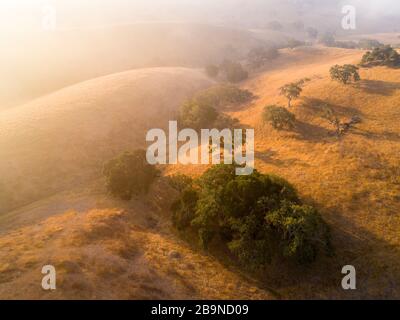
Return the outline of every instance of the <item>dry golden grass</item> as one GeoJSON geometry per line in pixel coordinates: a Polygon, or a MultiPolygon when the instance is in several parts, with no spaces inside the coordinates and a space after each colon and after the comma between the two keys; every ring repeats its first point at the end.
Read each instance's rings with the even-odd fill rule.
{"type": "MultiPolygon", "coordinates": [[[[304,200],[317,206],[331,226],[337,255],[332,259],[322,259],[314,267],[306,269],[286,269],[281,265],[271,266],[265,276],[267,285],[273,288],[284,298],[376,298],[400,297],[400,215],[400,186],[399,182],[400,150],[399,102],[400,96],[400,70],[383,67],[361,70],[362,82],[345,86],[330,80],[329,69],[333,64],[358,63],[362,55],[362,51],[328,48],[300,48],[286,51],[275,65],[244,83],[243,87],[252,91],[258,98],[253,104],[236,110],[227,110],[231,115],[239,118],[243,124],[255,128],[256,168],[261,172],[278,174],[286,178],[296,186],[304,200]],[[304,89],[302,98],[294,102],[292,109],[297,119],[295,132],[278,132],[268,125],[262,124],[261,115],[264,106],[270,104],[288,105],[285,99],[279,95],[279,88],[286,83],[298,80],[305,77],[312,79],[304,89]],[[320,117],[322,104],[328,104],[345,120],[356,114],[363,119],[362,123],[340,140],[332,136],[333,128],[320,117]],[[341,291],[341,267],[347,264],[353,264],[358,272],[358,290],[351,292],[341,291]]],[[[207,168],[199,166],[194,168],[181,166],[168,168],[170,173],[180,171],[196,176],[207,168]]]]}
{"type": "Polygon", "coordinates": [[[151,128],[166,125],[168,119],[172,118],[179,105],[192,94],[211,83],[201,71],[182,68],[157,68],[129,71],[95,79],[72,86],[24,105],[0,112],[0,213],[43,198],[70,187],[85,183],[90,179],[99,175],[103,163],[123,151],[145,146],[145,133],[151,128]]]}
{"type": "Polygon", "coordinates": [[[238,299],[242,298],[255,299],[269,299],[270,295],[234,272],[229,271],[213,258],[194,251],[173,235],[166,217],[171,199],[171,191],[162,179],[154,186],[150,195],[144,199],[133,201],[128,204],[110,200],[103,196],[97,196],[99,206],[83,212],[70,211],[39,221],[35,225],[18,228],[0,237],[0,258],[2,262],[0,272],[0,298],[5,299],[27,298],[32,299],[238,299]],[[57,289],[51,293],[41,289],[41,267],[46,264],[55,265],[57,272],[57,289]]]}
{"type": "MultiPolygon", "coordinates": [[[[357,62],[362,55],[362,51],[327,48],[301,48],[285,51],[275,63],[245,82],[243,86],[259,97],[251,104],[228,112],[256,130],[256,168],[263,172],[276,173],[288,179],[297,187],[304,201],[317,206],[331,226],[336,254],[334,258],[321,258],[312,267],[295,267],[277,263],[268,267],[258,282],[245,279],[235,270],[230,271],[214,258],[189,247],[174,235],[169,224],[169,204],[174,194],[162,180],[157,182],[147,197],[126,204],[106,198],[97,184],[49,198],[3,215],[0,221],[0,298],[28,297],[41,299],[52,298],[120,298],[124,299],[153,298],[284,298],[400,298],[400,218],[400,178],[399,174],[400,134],[399,122],[400,70],[381,67],[361,70],[362,82],[352,85],[344,86],[329,79],[329,69],[331,65],[357,62]],[[284,84],[306,77],[310,78],[301,99],[294,102],[292,110],[298,118],[294,132],[278,132],[261,122],[262,108],[268,104],[287,104],[277,89],[284,84]],[[363,122],[339,140],[331,134],[333,130],[319,115],[322,103],[328,104],[344,119],[358,114],[363,122]],[[51,294],[40,290],[40,267],[52,262],[59,271],[59,288],[51,294]],[[346,292],[341,289],[341,267],[349,263],[357,267],[357,291],[346,292]]],[[[177,166],[166,167],[165,174],[184,173],[196,176],[205,170],[205,166],[177,166]]]]}

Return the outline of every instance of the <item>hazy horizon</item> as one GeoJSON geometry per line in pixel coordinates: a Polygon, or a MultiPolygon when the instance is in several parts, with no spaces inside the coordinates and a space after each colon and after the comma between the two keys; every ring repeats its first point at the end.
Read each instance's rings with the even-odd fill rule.
{"type": "Polygon", "coordinates": [[[387,24],[391,17],[400,16],[400,3],[395,0],[279,0],[254,0],[250,1],[236,0],[220,0],[216,1],[208,0],[156,0],[152,1],[138,0],[99,0],[95,1],[85,0],[3,0],[0,4],[0,31],[27,31],[40,30],[44,6],[53,6],[57,11],[57,27],[61,29],[68,28],[103,26],[118,24],[126,24],[147,21],[186,21],[227,25],[239,27],[257,27],[271,20],[281,20],[285,22],[301,20],[307,25],[328,26],[333,29],[341,27],[335,18],[341,15],[341,8],[345,5],[355,5],[361,23],[367,18],[375,27],[384,30],[392,27],[387,24]]]}

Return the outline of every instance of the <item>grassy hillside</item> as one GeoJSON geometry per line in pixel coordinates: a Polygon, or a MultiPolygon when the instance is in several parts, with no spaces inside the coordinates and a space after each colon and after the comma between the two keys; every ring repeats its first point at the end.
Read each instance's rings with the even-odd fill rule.
{"type": "Polygon", "coordinates": [[[159,181],[153,188],[149,196],[127,203],[111,200],[98,192],[81,190],[77,190],[76,194],[64,194],[45,203],[37,203],[35,207],[25,208],[23,212],[13,212],[14,217],[20,215],[30,220],[27,227],[16,227],[15,219],[12,223],[1,221],[2,226],[12,226],[14,230],[8,230],[7,234],[0,236],[0,298],[5,299],[184,299],[268,299],[274,297],[236,272],[228,270],[213,258],[192,249],[171,233],[168,222],[168,207],[171,202],[171,191],[163,181],[159,181]],[[48,293],[40,288],[42,263],[53,264],[57,270],[57,290],[48,293]],[[44,211],[53,216],[43,220],[44,211]]]}
{"type": "Polygon", "coordinates": [[[399,124],[400,70],[383,67],[361,70],[362,81],[354,85],[344,86],[330,80],[328,71],[331,64],[358,63],[361,53],[352,51],[332,49],[323,51],[321,57],[310,63],[289,65],[279,71],[263,74],[247,83],[246,87],[254,91],[260,98],[254,105],[245,110],[233,113],[245,123],[256,126],[257,168],[267,172],[276,172],[294,183],[305,199],[309,198],[319,207],[332,226],[337,250],[337,257],[333,267],[316,272],[319,276],[304,277],[305,282],[300,290],[294,286],[288,289],[288,294],[295,297],[314,296],[316,290],[325,296],[332,296],[329,287],[338,288],[341,265],[353,264],[358,272],[358,289],[356,293],[345,295],[342,291],[341,296],[362,298],[371,297],[387,298],[399,297],[400,271],[399,233],[400,223],[398,212],[400,205],[400,129],[399,124]],[[285,101],[277,95],[279,86],[302,77],[308,77],[312,80],[305,88],[303,97],[295,103],[293,110],[297,118],[297,128],[294,133],[279,133],[260,122],[261,109],[265,104],[277,103],[285,105],[285,101]],[[362,124],[339,141],[331,135],[332,127],[319,116],[321,104],[328,103],[344,120],[356,115],[362,118],[362,124]],[[329,275],[329,269],[337,276],[329,275]]]}
{"type": "Polygon", "coordinates": [[[245,30],[197,24],[181,23],[153,23],[149,22],[115,26],[81,29],[61,30],[49,33],[13,34],[2,37],[3,49],[0,53],[0,66],[2,71],[0,75],[0,110],[8,106],[14,106],[59,89],[89,79],[136,68],[175,66],[186,67],[203,67],[208,63],[218,62],[225,58],[236,58],[247,54],[248,50],[258,45],[261,41],[254,38],[251,33],[245,30]],[[25,54],[29,47],[29,55],[25,54]]]}
{"type": "Polygon", "coordinates": [[[99,173],[105,160],[112,158],[115,154],[134,147],[145,146],[145,133],[151,128],[164,125],[174,114],[176,109],[181,103],[195,92],[211,84],[201,71],[182,68],[169,68],[159,69],[155,68],[125,72],[95,79],[69,87],[25,105],[0,112],[0,191],[0,212],[25,204],[86,181],[99,173]]]}
{"type": "MultiPolygon", "coordinates": [[[[210,83],[200,73],[183,69],[163,69],[125,73],[88,82],[57,93],[26,108],[0,113],[0,131],[7,125],[7,129],[0,132],[0,144],[6,152],[2,162],[2,175],[12,178],[11,159],[19,159],[28,177],[41,177],[66,179],[67,173],[76,172],[73,189],[5,213],[0,220],[0,257],[3,262],[0,272],[0,297],[63,298],[264,298],[400,298],[400,239],[399,235],[400,173],[399,169],[400,135],[398,102],[400,97],[400,70],[383,67],[361,70],[362,81],[346,86],[331,81],[328,70],[332,65],[359,62],[362,51],[318,47],[283,50],[280,58],[241,85],[258,96],[251,104],[224,110],[247,125],[255,128],[256,168],[262,172],[279,174],[295,185],[304,201],[317,207],[331,227],[336,254],[334,258],[321,258],[310,268],[279,264],[269,266],[255,281],[203,252],[180,241],[170,227],[168,207],[175,194],[162,179],[158,180],[147,197],[127,203],[111,200],[106,195],[101,181],[75,186],[85,173],[99,165],[91,159],[106,157],[116,150],[109,151],[110,145],[120,148],[139,146],[144,137],[137,134],[158,123],[163,124],[178,102],[191,92],[210,83]],[[268,104],[287,104],[279,94],[280,86],[305,77],[310,78],[300,99],[293,102],[292,111],[297,117],[295,130],[278,132],[261,121],[262,108],[268,104]],[[320,116],[322,104],[327,104],[344,120],[358,115],[362,120],[361,124],[340,139],[333,135],[333,128],[320,116]],[[59,290],[49,294],[39,290],[40,268],[45,263],[51,263],[60,269],[59,290]],[[341,268],[349,263],[357,269],[357,291],[341,290],[341,268]],[[109,108],[118,109],[118,113],[131,127],[134,122],[136,130],[117,132],[112,140],[109,135],[114,124],[122,123],[110,117],[109,108]],[[32,171],[30,159],[43,164],[43,150],[51,150],[46,153],[54,166],[45,167],[43,171],[32,171]],[[124,144],[120,137],[136,138],[137,144],[124,144]],[[44,120],[39,127],[49,131],[33,130],[38,119],[44,120]],[[144,88],[139,96],[133,89],[140,84],[144,88]],[[18,148],[11,149],[11,138],[11,134],[18,148]],[[138,117],[145,123],[145,127],[135,123],[138,117]],[[57,172],[54,177],[43,173],[57,172]],[[70,152],[76,145],[79,152],[70,152]],[[161,112],[166,105],[172,108],[161,112]],[[56,170],[67,170],[60,174],[56,170]]],[[[175,165],[165,168],[164,174],[182,173],[198,177],[207,167],[175,165]]]]}
{"type": "MultiPolygon", "coordinates": [[[[243,87],[253,92],[258,98],[254,103],[238,110],[227,110],[229,114],[239,118],[242,124],[255,128],[256,168],[262,172],[279,174],[294,183],[305,200],[318,207],[332,227],[337,256],[333,260],[321,261],[311,269],[283,270],[282,266],[272,266],[266,276],[266,283],[287,298],[334,298],[399,297],[400,271],[399,231],[400,223],[398,212],[400,205],[400,130],[398,119],[400,114],[398,103],[400,96],[400,70],[383,67],[361,70],[362,82],[347,86],[331,81],[328,69],[335,64],[358,63],[362,55],[362,51],[321,48],[301,48],[285,52],[269,71],[261,72],[245,83],[243,87]],[[279,88],[286,83],[298,80],[305,77],[312,79],[304,89],[302,98],[296,101],[291,111],[296,115],[297,120],[295,132],[279,132],[262,123],[261,115],[264,106],[272,104],[288,105],[285,99],[279,95],[279,88]],[[327,121],[321,118],[321,106],[326,103],[344,120],[356,115],[362,117],[362,124],[339,140],[332,134],[334,130],[327,121]],[[347,264],[355,265],[358,273],[358,291],[345,293],[340,286],[341,268],[347,264]]],[[[177,168],[169,167],[170,173],[183,172],[196,176],[205,170],[204,166],[191,167],[181,166],[177,168]]]]}

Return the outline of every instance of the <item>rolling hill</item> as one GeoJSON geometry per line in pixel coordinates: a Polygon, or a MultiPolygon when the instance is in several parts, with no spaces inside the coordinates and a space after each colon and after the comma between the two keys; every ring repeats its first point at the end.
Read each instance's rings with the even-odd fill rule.
{"type": "MultiPolygon", "coordinates": [[[[282,266],[272,266],[266,283],[288,298],[378,298],[399,297],[400,269],[399,235],[400,221],[398,213],[400,206],[400,159],[400,130],[399,126],[400,70],[383,67],[361,70],[362,82],[347,86],[331,81],[328,70],[333,64],[359,63],[363,51],[317,47],[286,50],[274,64],[245,82],[242,87],[251,91],[259,98],[252,104],[238,109],[225,110],[245,125],[255,129],[256,168],[262,172],[278,174],[292,182],[305,200],[319,208],[331,225],[337,252],[335,259],[318,263],[311,269],[294,271],[290,269],[283,271],[282,266]],[[285,99],[279,95],[279,88],[285,84],[307,77],[312,80],[305,87],[301,98],[295,102],[291,111],[296,115],[297,120],[295,132],[278,132],[262,122],[261,116],[264,106],[272,104],[287,105],[285,99]],[[321,106],[328,104],[342,119],[349,119],[353,116],[360,116],[363,122],[339,141],[333,134],[333,129],[328,122],[321,117],[321,106]],[[354,265],[358,273],[358,290],[352,293],[342,291],[340,285],[342,267],[347,264],[354,265]]],[[[183,172],[195,176],[205,171],[204,166],[190,167],[169,167],[169,173],[183,172]]]]}
{"type": "Polygon", "coordinates": [[[156,68],[129,71],[98,78],[69,87],[21,106],[0,112],[0,172],[1,180],[0,213],[37,200],[61,190],[82,183],[97,175],[105,160],[112,158],[117,153],[136,147],[144,146],[146,132],[151,128],[164,125],[175,113],[178,106],[195,92],[212,84],[200,71],[182,68],[156,68]]]}
{"type": "Polygon", "coordinates": [[[1,35],[3,48],[0,54],[0,67],[2,71],[0,75],[0,110],[27,102],[33,99],[70,85],[94,78],[138,68],[161,67],[172,67],[176,66],[202,68],[207,64],[221,61],[226,58],[241,58],[253,47],[260,45],[263,41],[257,39],[247,30],[201,24],[171,22],[165,23],[148,22],[131,24],[75,29],[62,29],[52,32],[41,32],[21,33],[1,35]],[[28,55],[25,49],[29,48],[28,55]]]}
{"type": "MultiPolygon", "coordinates": [[[[127,203],[108,198],[98,171],[103,160],[124,149],[143,146],[145,129],[163,124],[171,115],[180,101],[194,92],[211,84],[200,72],[181,68],[162,68],[126,72],[81,83],[20,107],[0,113],[1,176],[7,178],[13,190],[21,190],[17,197],[26,200],[26,207],[14,199],[15,210],[5,210],[0,217],[0,296],[6,298],[121,298],[125,299],[154,298],[262,299],[285,298],[399,298],[400,273],[399,230],[400,177],[399,166],[400,136],[399,118],[400,70],[383,67],[361,70],[362,82],[346,86],[330,81],[329,69],[333,64],[357,63],[362,55],[362,51],[317,47],[282,50],[280,58],[240,85],[258,96],[251,104],[224,110],[255,129],[256,169],[266,173],[276,173],[286,178],[296,186],[303,200],[317,207],[331,227],[336,254],[333,258],[322,258],[310,267],[296,267],[288,265],[271,265],[256,281],[220,260],[181,241],[171,227],[169,205],[176,194],[161,177],[147,196],[127,203]],[[277,90],[284,84],[306,77],[310,78],[300,99],[294,102],[292,110],[297,119],[295,131],[279,133],[261,121],[262,108],[268,104],[287,104],[277,90]],[[357,114],[363,122],[339,140],[332,134],[333,128],[319,116],[322,104],[328,104],[344,120],[357,114]],[[50,293],[40,289],[40,269],[45,264],[54,264],[58,271],[58,289],[50,293]],[[348,264],[355,265],[357,272],[357,291],[341,290],[341,268],[348,264]],[[23,179],[17,179],[22,187],[12,185],[15,175],[14,165],[23,179]]],[[[207,167],[175,165],[164,168],[164,175],[180,172],[198,177],[207,167]]]]}

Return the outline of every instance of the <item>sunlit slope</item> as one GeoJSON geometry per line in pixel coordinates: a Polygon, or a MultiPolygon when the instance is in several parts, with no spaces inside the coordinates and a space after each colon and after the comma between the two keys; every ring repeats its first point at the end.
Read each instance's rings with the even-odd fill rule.
{"type": "Polygon", "coordinates": [[[248,82],[246,86],[261,98],[254,105],[243,111],[235,114],[245,123],[256,127],[256,167],[264,172],[272,172],[282,175],[294,183],[304,198],[315,202],[332,226],[337,254],[331,270],[318,270],[318,276],[306,280],[303,289],[291,284],[288,292],[294,296],[314,296],[316,291],[320,291],[319,296],[330,296],[337,290],[340,297],[399,297],[400,273],[400,168],[400,104],[400,70],[382,67],[370,69],[361,69],[362,82],[353,85],[345,86],[330,80],[329,69],[333,64],[358,63],[361,56],[360,52],[326,48],[321,56],[316,57],[314,62],[291,65],[278,71],[264,74],[248,82]],[[307,76],[312,80],[305,88],[301,99],[294,103],[293,111],[297,118],[297,127],[294,133],[279,133],[261,123],[262,108],[268,104],[287,104],[278,94],[278,88],[283,84],[307,76]],[[320,115],[322,104],[327,104],[344,120],[356,116],[361,117],[362,123],[339,141],[332,135],[333,129],[320,115]],[[340,269],[347,264],[355,265],[358,274],[357,291],[347,294],[340,290],[340,269]]]}
{"type": "MultiPolygon", "coordinates": [[[[317,206],[331,225],[336,249],[336,257],[318,263],[309,269],[297,271],[288,270],[283,274],[282,266],[271,267],[268,284],[287,297],[345,297],[349,298],[372,297],[399,297],[400,277],[400,125],[400,70],[381,67],[360,70],[362,82],[346,86],[330,80],[329,69],[334,64],[359,63],[362,51],[320,48],[302,48],[284,52],[273,68],[248,80],[243,86],[259,97],[253,104],[229,113],[240,119],[242,123],[255,129],[256,168],[262,172],[279,174],[294,183],[304,200],[317,206]],[[286,83],[298,80],[305,77],[312,79],[305,87],[301,98],[293,102],[292,111],[297,117],[296,129],[292,132],[278,132],[268,125],[263,125],[261,117],[264,106],[272,104],[287,105],[287,101],[279,95],[279,88],[286,83]],[[321,107],[326,103],[344,120],[348,120],[353,116],[360,116],[363,122],[339,140],[333,135],[334,129],[327,121],[321,118],[321,107]],[[357,291],[345,292],[340,288],[341,268],[347,264],[355,265],[358,274],[357,291]]],[[[200,166],[193,168],[180,165],[179,170],[196,176],[206,169],[200,166]]],[[[170,167],[172,173],[177,169],[170,167]]]]}
{"type": "Polygon", "coordinates": [[[168,209],[175,194],[163,180],[158,180],[152,188],[149,195],[128,203],[110,199],[105,196],[80,190],[79,195],[67,195],[37,205],[33,208],[25,208],[24,214],[29,216],[48,211],[53,216],[45,220],[40,219],[25,227],[17,228],[7,234],[0,234],[0,299],[177,299],[269,299],[274,297],[243,277],[233,270],[229,271],[214,258],[191,248],[171,233],[168,209]],[[57,289],[53,291],[44,291],[41,286],[42,277],[41,268],[49,263],[57,270],[57,289]],[[70,207],[65,212],[63,207],[70,207]]]}
{"type": "MultiPolygon", "coordinates": [[[[226,111],[240,119],[242,123],[255,128],[256,168],[265,173],[276,173],[286,178],[295,185],[304,201],[317,207],[331,226],[336,254],[333,258],[321,258],[311,266],[297,268],[286,264],[272,265],[264,272],[261,281],[253,285],[238,277],[238,271],[228,271],[213,259],[194,249],[190,249],[171,232],[169,205],[175,194],[162,179],[157,181],[147,197],[127,203],[108,199],[101,183],[92,185],[83,184],[82,188],[54,196],[7,213],[0,220],[0,257],[3,262],[0,281],[0,296],[5,297],[58,298],[209,298],[391,298],[400,297],[400,238],[399,234],[400,184],[399,160],[400,148],[399,105],[400,93],[400,70],[381,67],[361,70],[362,81],[354,85],[344,86],[330,80],[329,69],[333,64],[357,63],[362,55],[361,51],[321,48],[301,48],[284,51],[277,61],[241,85],[259,97],[250,105],[226,111]],[[300,99],[294,102],[292,110],[298,120],[294,132],[278,132],[261,121],[262,108],[268,104],[287,105],[277,89],[284,84],[306,77],[310,78],[300,99]],[[322,104],[327,104],[344,120],[356,115],[362,118],[362,123],[339,140],[332,135],[333,129],[320,115],[322,104]],[[41,279],[40,268],[46,263],[54,264],[59,271],[60,289],[52,293],[43,292],[38,285],[41,279]],[[341,289],[342,267],[347,264],[354,265],[357,271],[357,291],[345,291],[341,289]],[[260,288],[269,288],[274,295],[265,292],[260,288]]],[[[177,165],[168,167],[167,173],[177,172],[198,176],[206,167],[177,165]]],[[[119,145],[122,139],[115,139],[112,144],[93,146],[93,152],[104,149],[106,155],[111,145],[119,145]]],[[[68,171],[80,173],[91,171],[70,167],[68,171]]],[[[201,83],[208,84],[208,80],[194,71],[201,83]]],[[[169,114],[158,114],[154,117],[162,122],[169,114]]],[[[69,132],[72,138],[84,129],[80,128],[69,132]]],[[[92,94],[87,94],[84,101],[92,101],[92,94]]],[[[126,135],[118,132],[117,138],[126,135]]],[[[67,128],[62,122],[59,127],[67,128]]]]}
{"type": "Polygon", "coordinates": [[[165,124],[174,114],[179,105],[193,93],[209,85],[210,81],[199,71],[181,68],[156,68],[125,72],[95,79],[70,87],[16,108],[0,112],[0,212],[41,198],[55,192],[78,184],[99,173],[105,160],[120,152],[144,145],[147,130],[165,124]]]}

